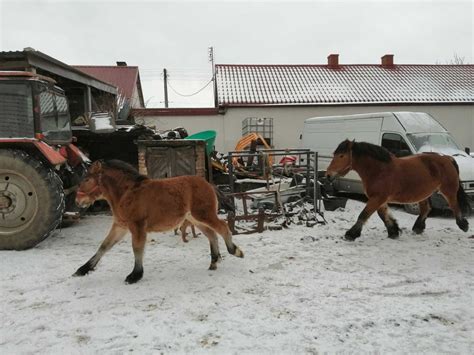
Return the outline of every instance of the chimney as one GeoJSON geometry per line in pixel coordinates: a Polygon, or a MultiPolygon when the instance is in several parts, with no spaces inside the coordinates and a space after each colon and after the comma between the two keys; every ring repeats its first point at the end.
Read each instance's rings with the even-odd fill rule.
{"type": "Polygon", "coordinates": [[[392,54],[386,54],[382,57],[381,58],[381,64],[383,68],[394,68],[394,63],[393,59],[394,55],[392,54]]]}
{"type": "Polygon", "coordinates": [[[127,66],[127,63],[124,61],[118,61],[116,62],[117,66],[127,66]]]}
{"type": "Polygon", "coordinates": [[[339,62],[338,60],[339,54],[331,54],[327,57],[328,61],[328,68],[333,69],[338,69],[339,67],[339,62]]]}

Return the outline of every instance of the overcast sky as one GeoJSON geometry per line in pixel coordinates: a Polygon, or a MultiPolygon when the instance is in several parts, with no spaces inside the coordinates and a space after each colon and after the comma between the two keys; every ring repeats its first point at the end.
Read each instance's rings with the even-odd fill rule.
{"type": "Polygon", "coordinates": [[[182,97],[173,92],[172,87],[180,94],[191,94],[205,85],[211,77],[211,67],[208,61],[208,46],[214,46],[216,63],[258,64],[325,64],[329,53],[340,53],[340,63],[379,63],[381,56],[387,53],[394,54],[396,64],[444,64],[452,60],[456,54],[467,63],[473,63],[473,1],[308,1],[304,2],[290,1],[221,1],[217,2],[185,1],[24,1],[0,0],[0,50],[21,50],[25,47],[32,47],[69,64],[98,65],[115,65],[115,61],[125,61],[130,65],[139,65],[147,107],[163,107],[163,91],[162,68],[168,68],[170,85],[170,107],[213,106],[211,86],[196,96],[182,97]]]}

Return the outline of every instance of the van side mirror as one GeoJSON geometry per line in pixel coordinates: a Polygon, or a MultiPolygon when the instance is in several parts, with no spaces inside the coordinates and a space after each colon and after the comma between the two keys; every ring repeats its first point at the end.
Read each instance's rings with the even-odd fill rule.
{"type": "Polygon", "coordinates": [[[465,147],[465,152],[469,155],[470,155],[470,151],[471,151],[469,147],[465,147]]]}

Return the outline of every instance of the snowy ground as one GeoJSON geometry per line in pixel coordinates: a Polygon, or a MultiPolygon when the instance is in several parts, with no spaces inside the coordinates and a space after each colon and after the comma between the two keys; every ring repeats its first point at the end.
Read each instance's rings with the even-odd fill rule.
{"type": "Polygon", "coordinates": [[[135,285],[125,285],[124,279],[134,266],[130,240],[126,239],[106,255],[96,271],[82,278],[71,277],[72,273],[92,255],[111,224],[111,216],[90,216],[74,226],[63,230],[31,250],[19,252],[1,251],[1,311],[0,350],[1,354],[26,353],[187,353],[259,353],[302,353],[333,352],[474,353],[474,257],[474,218],[470,218],[471,230],[466,234],[458,229],[452,218],[429,218],[425,234],[418,236],[411,233],[415,217],[398,210],[394,213],[404,231],[399,241],[389,240],[377,215],[371,218],[360,239],[352,243],[340,239],[346,229],[350,227],[363,206],[361,202],[349,201],[346,210],[326,213],[329,224],[309,228],[297,226],[281,231],[234,237],[235,242],[245,251],[247,257],[240,259],[228,255],[220,242],[224,259],[216,271],[209,271],[208,241],[202,236],[185,244],[171,233],[150,235],[146,251],[144,279],[135,285]]]}

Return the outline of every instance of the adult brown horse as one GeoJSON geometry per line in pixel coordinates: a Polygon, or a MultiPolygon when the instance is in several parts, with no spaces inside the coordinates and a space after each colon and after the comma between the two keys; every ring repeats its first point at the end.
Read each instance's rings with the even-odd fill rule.
{"type": "Polygon", "coordinates": [[[77,192],[76,203],[82,207],[88,206],[98,199],[104,199],[108,201],[114,216],[113,224],[107,236],[91,259],[77,270],[74,276],[82,276],[94,269],[101,258],[109,249],[124,237],[127,231],[131,232],[135,262],[133,270],[124,280],[128,283],[135,283],[143,277],[143,254],[146,240],[147,232],[159,232],[171,230],[182,225],[186,219],[198,227],[209,239],[211,254],[211,263],[209,269],[215,270],[220,256],[216,232],[223,237],[229,253],[238,257],[244,257],[243,252],[232,242],[232,235],[226,223],[218,218],[217,214],[218,202],[213,186],[204,179],[196,176],[184,176],[159,180],[154,180],[140,174],[129,164],[116,160],[94,162],[89,169],[77,192]]]}
{"type": "Polygon", "coordinates": [[[433,192],[438,191],[444,196],[453,212],[458,226],[463,232],[468,232],[468,222],[463,216],[469,209],[468,197],[464,191],[459,180],[459,169],[456,162],[452,157],[431,153],[419,154],[407,157],[398,158],[382,147],[368,143],[345,140],[339,144],[325,175],[331,180],[338,176],[345,176],[350,170],[355,170],[361,178],[368,201],[366,206],[359,216],[355,225],[346,232],[345,239],[352,241],[359,237],[364,224],[376,210],[386,226],[389,238],[398,238],[400,232],[397,222],[390,214],[388,208],[388,202],[401,203],[419,203],[420,213],[413,227],[413,231],[418,234],[423,232],[425,228],[425,221],[431,209],[429,199],[433,192]]]}

